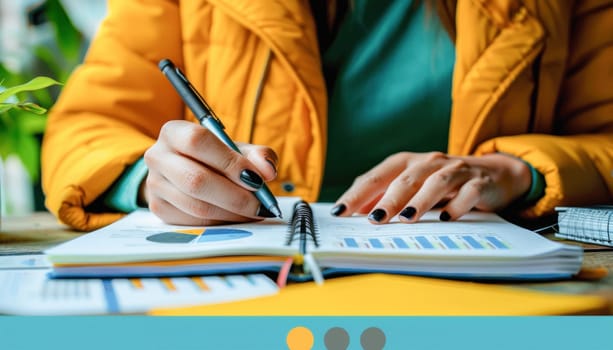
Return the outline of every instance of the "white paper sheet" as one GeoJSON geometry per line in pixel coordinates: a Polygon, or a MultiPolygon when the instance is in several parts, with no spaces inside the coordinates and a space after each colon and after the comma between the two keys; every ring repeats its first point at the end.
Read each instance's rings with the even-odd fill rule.
{"type": "MultiPolygon", "coordinates": [[[[222,277],[215,276],[201,277],[169,278],[97,279],[51,279],[47,276],[51,270],[46,268],[0,269],[0,314],[33,315],[77,315],[135,313],[144,313],[153,308],[198,305],[227,302],[276,294],[279,288],[270,278],[260,274],[238,275],[222,277]]],[[[27,255],[14,257],[0,257],[0,266],[8,266],[10,261],[27,259],[27,255]]],[[[29,256],[33,259],[39,256],[29,256]]]]}

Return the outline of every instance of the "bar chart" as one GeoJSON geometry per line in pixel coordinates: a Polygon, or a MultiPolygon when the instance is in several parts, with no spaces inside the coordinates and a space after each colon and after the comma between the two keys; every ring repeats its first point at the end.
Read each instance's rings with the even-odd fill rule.
{"type": "Polygon", "coordinates": [[[510,249],[510,245],[495,235],[485,235],[477,234],[469,235],[465,234],[451,235],[446,234],[444,235],[430,235],[400,236],[380,237],[376,238],[370,237],[356,237],[350,236],[340,237],[337,242],[337,247],[350,249],[354,248],[367,249],[397,249],[402,250],[406,249],[421,250],[505,250],[510,249]]]}

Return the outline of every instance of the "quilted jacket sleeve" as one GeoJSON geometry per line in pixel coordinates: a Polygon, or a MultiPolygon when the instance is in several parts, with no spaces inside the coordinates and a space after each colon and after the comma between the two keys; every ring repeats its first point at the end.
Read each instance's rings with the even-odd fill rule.
{"type": "Polygon", "coordinates": [[[478,151],[484,153],[500,151],[509,153],[522,158],[530,163],[545,176],[546,186],[544,197],[523,213],[528,218],[552,212],[555,206],[568,205],[583,205],[599,203],[613,203],[613,36],[613,1],[577,1],[574,8],[568,60],[565,75],[561,86],[554,126],[554,135],[540,135],[536,134],[495,138],[481,145],[478,151]]]}
{"type": "Polygon", "coordinates": [[[46,196],[46,205],[61,221],[79,230],[91,230],[105,225],[119,218],[123,214],[91,212],[88,208],[120,175],[130,164],[134,163],[155,140],[160,128],[166,120],[184,117],[182,105],[177,95],[156,67],[161,58],[171,58],[179,67],[183,65],[181,49],[181,28],[178,2],[167,0],[146,0],[134,1],[110,0],[108,6],[109,12],[91,46],[83,64],[75,70],[50,114],[47,130],[43,141],[42,158],[43,189],[46,196]]]}

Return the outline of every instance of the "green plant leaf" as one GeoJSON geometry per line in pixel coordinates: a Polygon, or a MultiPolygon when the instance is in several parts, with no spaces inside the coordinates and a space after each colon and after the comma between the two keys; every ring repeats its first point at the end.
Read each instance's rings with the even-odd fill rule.
{"type": "Polygon", "coordinates": [[[52,76],[61,81],[66,81],[66,79],[69,74],[70,70],[63,68],[65,57],[58,57],[56,52],[48,46],[42,45],[38,45],[34,47],[33,52],[36,58],[42,62],[50,72],[52,76]]]}
{"type": "Polygon", "coordinates": [[[19,103],[15,104],[15,108],[39,115],[44,115],[47,111],[47,109],[40,106],[34,103],[30,102],[21,102],[23,103],[19,103]]]}
{"type": "Polygon", "coordinates": [[[10,112],[10,115],[14,123],[13,127],[20,129],[23,134],[30,135],[35,135],[42,134],[45,129],[47,120],[46,115],[42,115],[36,114],[23,110],[15,109],[10,112]]]}
{"type": "Polygon", "coordinates": [[[10,135],[9,128],[7,124],[6,116],[4,114],[0,114],[0,158],[5,159],[9,154],[13,153],[13,149],[10,135]]]}
{"type": "MultiPolygon", "coordinates": [[[[0,85],[7,87],[18,85],[21,83],[30,79],[25,74],[21,74],[10,70],[5,67],[1,62],[0,65],[0,85]]],[[[50,93],[48,89],[41,89],[32,91],[28,93],[32,96],[28,96],[21,100],[31,100],[35,102],[39,105],[43,107],[48,108],[52,106],[54,99],[50,93]]],[[[64,81],[67,79],[59,79],[59,78],[55,80],[64,81]]],[[[56,76],[58,75],[52,74],[51,76],[56,76]]],[[[54,90],[60,90],[59,87],[54,90]]]]}
{"type": "Polygon", "coordinates": [[[25,80],[21,74],[11,71],[8,69],[0,62],[0,85],[7,86],[13,86],[17,84],[20,82],[25,80]]]}
{"type": "Polygon", "coordinates": [[[10,155],[15,155],[19,157],[29,175],[31,180],[35,182],[39,180],[40,174],[40,143],[37,137],[44,131],[46,118],[45,116],[34,114],[25,110],[17,109],[13,109],[3,114],[0,114],[0,155],[4,160],[10,155]]]}
{"type": "Polygon", "coordinates": [[[15,108],[15,104],[13,103],[0,103],[0,114],[7,112],[12,109],[15,108]]]}
{"type": "MultiPolygon", "coordinates": [[[[46,109],[49,109],[53,104],[56,99],[51,93],[50,89],[54,89],[51,87],[48,89],[43,89],[37,90],[30,92],[32,96],[32,101],[35,101],[36,104],[46,109]]],[[[65,80],[61,80],[59,81],[63,81],[65,80]]],[[[59,89],[56,90],[60,91],[59,89]]]]}
{"type": "Polygon", "coordinates": [[[8,137],[4,134],[7,133],[9,129],[11,129],[16,123],[15,118],[14,120],[11,114],[12,114],[13,110],[9,110],[4,113],[0,113],[0,136],[4,136],[2,138],[8,137]]]}
{"type": "Polygon", "coordinates": [[[18,139],[19,139],[21,135],[21,131],[17,125],[13,117],[12,112],[14,111],[10,111],[2,115],[4,123],[6,127],[3,131],[2,140],[3,147],[2,148],[2,154],[3,158],[16,153],[18,139]]]}
{"type": "Polygon", "coordinates": [[[76,28],[67,14],[59,0],[47,0],[46,5],[47,7],[46,14],[54,28],[57,42],[61,52],[65,58],[74,61],[78,60],[81,52],[82,36],[80,32],[76,28]]]}
{"type": "Polygon", "coordinates": [[[3,147],[2,153],[4,158],[12,154],[19,157],[30,177],[30,180],[35,182],[39,180],[40,165],[40,146],[37,138],[33,135],[27,132],[22,125],[23,114],[28,113],[20,110],[13,110],[7,113],[11,120],[16,122],[12,126],[7,129],[5,134],[6,138],[5,139],[6,143],[3,147]]]}
{"type": "Polygon", "coordinates": [[[46,115],[47,109],[36,104],[31,102],[21,102],[19,103],[0,103],[0,114],[5,113],[13,109],[17,109],[29,112],[34,114],[41,115],[46,115]]]}
{"type": "Polygon", "coordinates": [[[7,137],[4,137],[0,138],[0,159],[4,160],[5,159],[11,154],[13,153],[11,147],[9,140],[7,137]]]}
{"type": "Polygon", "coordinates": [[[63,85],[52,78],[46,77],[37,77],[26,83],[8,88],[0,93],[0,102],[3,102],[11,96],[21,92],[29,91],[33,91],[46,88],[50,86],[57,85],[63,85]]]}
{"type": "Polygon", "coordinates": [[[31,181],[37,182],[39,178],[39,171],[40,155],[39,142],[34,136],[25,134],[21,134],[16,143],[17,146],[15,154],[19,157],[23,164],[30,177],[31,181]]]}

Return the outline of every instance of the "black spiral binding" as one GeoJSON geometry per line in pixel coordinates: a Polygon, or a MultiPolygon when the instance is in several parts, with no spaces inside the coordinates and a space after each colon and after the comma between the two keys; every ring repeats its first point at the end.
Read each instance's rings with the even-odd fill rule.
{"type": "Polygon", "coordinates": [[[291,219],[288,226],[288,237],[287,235],[286,245],[291,245],[295,239],[300,239],[300,250],[301,254],[306,254],[306,245],[309,238],[313,241],[315,247],[319,247],[319,240],[317,227],[314,222],[313,212],[311,206],[306,202],[301,200],[295,203],[291,219]]]}

